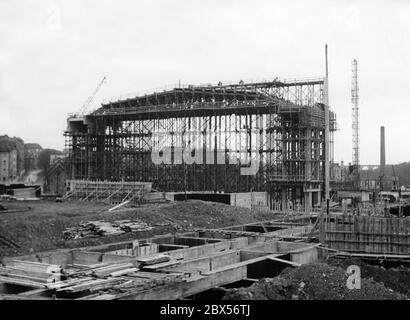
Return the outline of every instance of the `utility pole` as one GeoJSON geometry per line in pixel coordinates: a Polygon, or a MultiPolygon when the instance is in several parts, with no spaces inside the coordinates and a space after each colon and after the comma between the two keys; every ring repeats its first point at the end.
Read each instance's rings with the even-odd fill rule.
{"type": "Polygon", "coordinates": [[[380,191],[384,191],[385,185],[384,187],[385,173],[385,167],[386,163],[385,152],[385,128],[386,127],[382,126],[380,128],[380,191]]]}
{"type": "Polygon", "coordinates": [[[330,184],[330,177],[329,148],[330,145],[329,140],[329,133],[330,129],[329,118],[329,96],[328,73],[328,47],[326,43],[325,48],[325,57],[326,73],[324,89],[324,101],[325,123],[325,196],[327,207],[329,206],[329,202],[330,198],[329,194],[330,184]]]}

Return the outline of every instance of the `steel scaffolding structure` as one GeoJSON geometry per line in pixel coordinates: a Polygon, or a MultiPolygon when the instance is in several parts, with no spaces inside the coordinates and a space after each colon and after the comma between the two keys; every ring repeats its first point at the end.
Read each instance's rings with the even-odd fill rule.
{"type": "MultiPolygon", "coordinates": [[[[262,82],[240,82],[236,84],[200,85],[179,86],[170,90],[132,97],[115,99],[103,103],[102,107],[87,116],[68,119],[68,128],[65,134],[72,179],[108,180],[113,181],[148,181],[153,183],[153,188],[163,191],[198,191],[233,192],[266,191],[270,196],[271,207],[279,201],[285,209],[289,201],[297,202],[308,207],[320,201],[323,189],[325,152],[324,135],[324,78],[301,80],[277,80],[262,82]]],[[[333,147],[333,133],[336,129],[335,113],[330,112],[330,140],[333,147]]]]}
{"type": "Polygon", "coordinates": [[[358,77],[358,63],[355,58],[352,63],[352,86],[351,90],[352,112],[352,143],[353,149],[352,156],[353,164],[357,169],[359,164],[359,107],[358,102],[359,98],[358,77]]]}

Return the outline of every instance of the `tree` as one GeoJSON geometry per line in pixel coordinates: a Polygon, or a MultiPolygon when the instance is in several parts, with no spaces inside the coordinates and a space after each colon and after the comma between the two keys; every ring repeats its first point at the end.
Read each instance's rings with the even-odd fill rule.
{"type": "Polygon", "coordinates": [[[39,159],[38,164],[39,162],[39,168],[44,171],[45,175],[50,166],[50,157],[51,153],[50,149],[45,149],[41,151],[39,155],[39,159]]]}

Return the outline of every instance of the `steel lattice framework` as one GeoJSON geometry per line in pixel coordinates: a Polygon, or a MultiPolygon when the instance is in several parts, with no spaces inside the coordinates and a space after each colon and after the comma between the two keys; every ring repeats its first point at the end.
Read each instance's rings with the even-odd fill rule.
{"type": "Polygon", "coordinates": [[[358,92],[359,94],[358,81],[358,63],[355,58],[352,63],[352,86],[351,90],[352,112],[352,136],[353,154],[352,152],[353,160],[353,164],[358,171],[359,161],[359,107],[358,103],[359,97],[358,92]]]}
{"type": "MultiPolygon", "coordinates": [[[[131,97],[124,97],[105,102],[99,109],[83,118],[69,118],[66,135],[66,148],[69,152],[71,179],[143,181],[153,181],[153,188],[163,191],[198,191],[233,192],[268,191],[271,203],[300,199],[311,190],[323,190],[324,172],[324,78],[303,80],[280,80],[231,84],[178,86],[170,90],[131,97]],[[152,157],[153,152],[161,155],[165,149],[170,150],[171,163],[155,163],[152,157]],[[241,175],[241,168],[256,161],[259,167],[255,175],[241,175]],[[181,153],[191,159],[197,159],[194,163],[181,158],[181,153]]],[[[331,142],[336,126],[334,113],[330,113],[331,142]]]]}

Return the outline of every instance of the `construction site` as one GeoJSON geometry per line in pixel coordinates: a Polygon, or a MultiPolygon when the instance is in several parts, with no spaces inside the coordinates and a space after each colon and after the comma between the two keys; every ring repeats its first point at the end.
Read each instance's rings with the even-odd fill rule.
{"type": "MultiPolygon", "coordinates": [[[[104,100],[98,110],[68,114],[65,141],[64,167],[66,178],[62,194],[39,194],[39,187],[5,188],[0,203],[0,299],[81,300],[247,300],[388,299],[401,300],[410,298],[410,219],[405,187],[386,178],[384,126],[380,138],[380,166],[375,179],[363,178],[359,161],[358,60],[352,61],[352,164],[346,169],[334,163],[334,135],[338,130],[335,112],[329,107],[327,49],[326,45],[326,72],[323,77],[304,79],[275,79],[262,81],[192,85],[179,84],[167,89],[104,100]],[[349,269],[353,265],[361,270],[353,288],[346,284],[352,276],[349,269]]],[[[104,82],[105,77],[88,100],[87,105],[104,82]]]]}

